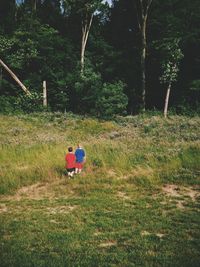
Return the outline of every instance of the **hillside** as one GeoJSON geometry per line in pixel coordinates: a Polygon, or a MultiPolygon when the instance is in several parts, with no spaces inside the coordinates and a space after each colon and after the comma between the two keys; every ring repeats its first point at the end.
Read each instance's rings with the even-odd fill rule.
{"type": "Polygon", "coordinates": [[[101,121],[91,118],[59,113],[37,113],[29,115],[20,115],[12,116],[0,115],[0,158],[1,162],[0,171],[0,257],[1,266],[127,266],[198,266],[200,259],[199,203],[200,199],[199,183],[200,165],[200,138],[199,131],[200,121],[199,117],[172,116],[165,120],[159,116],[139,116],[119,117],[114,121],[101,121]],[[87,162],[83,173],[72,179],[67,178],[64,171],[64,155],[68,146],[76,147],[78,142],[82,143],[87,153],[87,162]]]}

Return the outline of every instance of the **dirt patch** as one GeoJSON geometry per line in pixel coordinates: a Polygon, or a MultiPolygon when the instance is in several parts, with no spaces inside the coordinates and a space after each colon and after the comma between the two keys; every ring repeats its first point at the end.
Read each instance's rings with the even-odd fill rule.
{"type": "Polygon", "coordinates": [[[116,177],[117,175],[117,174],[114,170],[110,169],[107,171],[108,176],[111,177],[116,177]]]}
{"type": "Polygon", "coordinates": [[[62,206],[50,207],[47,208],[47,212],[50,214],[66,214],[74,210],[77,206],[73,206],[67,205],[66,206],[62,206]]]}
{"type": "Polygon", "coordinates": [[[117,242],[113,240],[109,241],[108,241],[100,244],[99,247],[104,248],[111,247],[112,246],[116,246],[117,244],[117,242]]]}
{"type": "Polygon", "coordinates": [[[182,204],[185,203],[185,201],[179,200],[176,202],[176,207],[179,209],[185,209],[186,207],[182,204]]]}
{"type": "Polygon", "coordinates": [[[20,201],[26,199],[39,200],[46,199],[55,199],[62,194],[63,198],[67,199],[70,195],[74,195],[74,191],[70,188],[66,186],[66,179],[64,180],[56,179],[58,180],[43,183],[39,182],[35,184],[21,187],[14,195],[0,196],[1,201],[13,201],[20,201]]]}
{"type": "Polygon", "coordinates": [[[102,234],[103,233],[99,231],[95,231],[94,234],[94,236],[98,236],[102,234]]]}
{"type": "Polygon", "coordinates": [[[117,193],[117,197],[125,200],[130,200],[131,198],[129,196],[128,197],[126,193],[120,191],[117,193]]]}
{"type": "Polygon", "coordinates": [[[173,197],[181,197],[180,190],[180,188],[176,185],[170,184],[165,185],[162,189],[162,191],[167,195],[173,197]]]}
{"type": "Polygon", "coordinates": [[[11,234],[5,234],[3,237],[4,240],[11,240],[12,236],[11,234]]]}
{"type": "Polygon", "coordinates": [[[146,231],[142,231],[141,234],[141,236],[146,236],[151,235],[151,233],[145,230],[146,231]]]}
{"type": "Polygon", "coordinates": [[[25,186],[19,189],[14,196],[10,196],[7,198],[13,199],[19,201],[22,199],[33,199],[38,200],[42,199],[46,197],[48,198],[52,197],[53,193],[50,189],[50,188],[49,184],[45,183],[37,183],[29,186],[25,186]]]}
{"type": "Polygon", "coordinates": [[[160,238],[162,238],[166,235],[165,234],[161,233],[154,233],[156,234],[152,233],[149,232],[145,230],[141,232],[141,236],[147,236],[154,235],[160,238]]]}
{"type": "Polygon", "coordinates": [[[166,234],[160,233],[156,233],[155,235],[160,238],[163,238],[165,235],[166,234]]]}
{"type": "MultiPolygon", "coordinates": [[[[180,186],[172,184],[167,184],[163,186],[162,190],[167,196],[172,197],[188,197],[194,202],[198,200],[196,199],[200,197],[200,193],[198,188],[196,187],[190,187],[180,186]]],[[[179,206],[181,205],[179,202],[179,206]]]]}
{"type": "Polygon", "coordinates": [[[0,214],[8,211],[8,210],[5,204],[0,204],[0,214]]]}

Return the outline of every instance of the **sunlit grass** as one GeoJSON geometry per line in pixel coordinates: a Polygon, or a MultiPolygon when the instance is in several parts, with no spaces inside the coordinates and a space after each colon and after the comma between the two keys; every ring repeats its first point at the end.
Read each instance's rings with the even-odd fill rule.
{"type": "Polygon", "coordinates": [[[0,265],[5,267],[16,266],[39,266],[43,267],[72,266],[107,266],[198,266],[200,261],[199,200],[199,174],[200,169],[199,118],[172,117],[164,121],[162,117],[137,116],[117,119],[117,122],[103,121],[67,114],[55,113],[40,114],[0,117],[0,232],[0,265]],[[68,146],[76,147],[78,142],[82,143],[86,151],[87,159],[83,173],[73,179],[69,179],[65,176],[64,167],[64,154],[68,146]]]}

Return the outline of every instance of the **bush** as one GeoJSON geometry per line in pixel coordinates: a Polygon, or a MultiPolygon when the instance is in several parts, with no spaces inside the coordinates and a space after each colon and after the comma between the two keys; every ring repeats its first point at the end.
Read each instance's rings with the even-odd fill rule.
{"type": "Polygon", "coordinates": [[[122,115],[126,114],[126,108],[128,103],[128,99],[126,95],[123,92],[123,90],[125,85],[120,81],[119,81],[112,84],[110,83],[104,83],[96,104],[96,107],[100,116],[106,118],[110,118],[114,116],[115,115],[122,115]]]}
{"type": "Polygon", "coordinates": [[[6,96],[2,95],[1,97],[0,95],[0,113],[8,114],[11,113],[18,111],[21,111],[21,109],[18,105],[17,102],[17,98],[13,96],[6,96]]]}
{"type": "Polygon", "coordinates": [[[100,74],[95,72],[92,68],[91,68],[86,67],[84,71],[84,74],[82,75],[79,74],[78,79],[75,84],[76,99],[77,107],[77,111],[82,113],[89,112],[90,114],[95,113],[95,104],[102,86],[102,81],[101,76],[100,74]]]}
{"type": "Polygon", "coordinates": [[[17,106],[23,111],[29,113],[33,112],[42,111],[44,110],[44,107],[42,105],[42,95],[35,92],[34,92],[30,94],[32,95],[24,95],[24,94],[17,98],[17,106]]]}

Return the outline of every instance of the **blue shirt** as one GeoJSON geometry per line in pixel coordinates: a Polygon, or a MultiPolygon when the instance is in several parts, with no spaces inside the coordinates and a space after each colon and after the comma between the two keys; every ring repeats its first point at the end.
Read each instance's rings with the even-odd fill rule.
{"type": "Polygon", "coordinates": [[[81,148],[77,148],[75,152],[76,160],[76,162],[81,163],[84,161],[85,153],[85,151],[81,148]]]}

